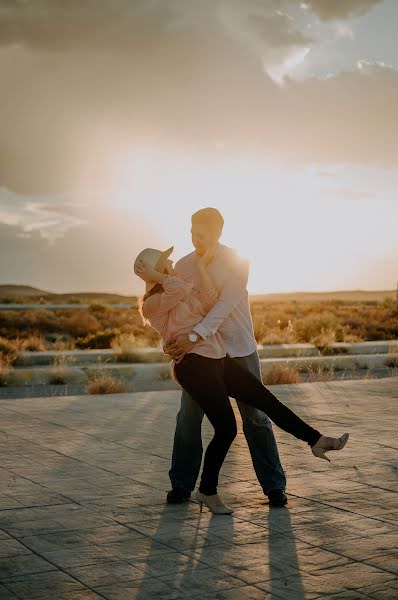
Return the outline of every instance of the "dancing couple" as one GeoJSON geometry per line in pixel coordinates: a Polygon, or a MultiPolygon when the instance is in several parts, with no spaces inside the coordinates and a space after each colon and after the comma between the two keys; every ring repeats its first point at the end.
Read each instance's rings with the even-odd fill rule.
{"type": "Polygon", "coordinates": [[[172,357],[173,376],[182,388],[181,406],[177,416],[171,467],[169,472],[172,488],[166,498],[171,504],[189,500],[199,475],[202,459],[201,424],[205,413],[214,429],[214,435],[206,450],[199,487],[195,495],[201,510],[204,503],[214,514],[231,514],[234,510],[224,504],[217,492],[219,472],[237,432],[236,420],[229,398],[235,398],[242,417],[244,431],[257,477],[271,506],[284,506],[288,501],[285,493],[286,481],[270,419],[283,430],[309,445],[313,455],[329,461],[326,452],[341,450],[348,440],[347,432],[338,438],[324,436],[304,421],[275,397],[262,383],[260,365],[250,311],[247,289],[249,264],[232,249],[219,242],[225,220],[216,208],[204,208],[193,214],[191,232],[194,251],[177,262],[174,268],[170,257],[173,247],[163,251],[147,248],[138,255],[134,264],[134,271],[146,284],[146,290],[140,304],[141,317],[158,332],[163,341],[163,351],[172,357]]]}

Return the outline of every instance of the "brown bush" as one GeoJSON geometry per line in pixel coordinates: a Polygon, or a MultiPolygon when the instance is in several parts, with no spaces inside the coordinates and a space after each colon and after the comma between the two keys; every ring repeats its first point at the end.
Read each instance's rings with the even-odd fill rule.
{"type": "Polygon", "coordinates": [[[53,367],[49,371],[47,379],[47,384],[58,385],[67,384],[67,370],[70,365],[74,362],[74,359],[70,357],[66,357],[65,355],[55,356],[53,363],[53,367]]]}
{"type": "Polygon", "coordinates": [[[325,368],[320,366],[316,367],[310,366],[307,371],[307,375],[306,380],[308,382],[316,382],[333,381],[335,378],[335,370],[336,370],[333,366],[325,368]]]}
{"type": "Polygon", "coordinates": [[[127,392],[127,386],[123,383],[115,378],[110,374],[105,371],[102,371],[94,375],[89,376],[89,381],[86,387],[86,393],[91,394],[108,394],[123,393],[127,392]]]}
{"type": "Polygon", "coordinates": [[[96,332],[101,329],[100,323],[96,317],[86,312],[82,312],[78,311],[77,313],[66,316],[60,316],[60,326],[63,331],[75,337],[86,336],[96,332]]]}
{"type": "MultiPolygon", "coordinates": [[[[394,302],[322,301],[299,301],[291,300],[274,302],[255,302],[251,304],[255,336],[258,343],[287,343],[306,342],[315,343],[322,349],[328,348],[333,338],[337,341],[353,341],[398,339],[398,312],[394,302]]],[[[71,337],[71,343],[79,337],[89,344],[85,347],[110,348],[109,332],[116,331],[121,334],[133,334],[138,344],[156,348],[159,344],[159,335],[150,327],[143,324],[137,308],[117,309],[93,303],[90,310],[75,310],[49,311],[44,308],[24,311],[0,311],[0,336],[11,340],[24,339],[32,335],[41,335],[50,342],[50,336],[68,333],[71,337]],[[88,336],[99,336],[95,339],[88,340],[88,336]]]]}
{"type": "Polygon", "coordinates": [[[71,350],[75,349],[75,345],[73,341],[74,340],[64,340],[60,339],[53,342],[52,341],[51,347],[50,349],[54,351],[60,351],[71,350]]]}
{"type": "Polygon", "coordinates": [[[33,334],[21,340],[21,351],[46,351],[46,344],[43,336],[33,334]]]}
{"type": "Polygon", "coordinates": [[[120,334],[119,330],[105,329],[107,330],[100,331],[94,334],[86,336],[87,337],[77,339],[75,344],[77,349],[109,349],[114,339],[120,334]]]}
{"type": "Polygon", "coordinates": [[[394,350],[390,350],[385,364],[386,364],[387,367],[394,369],[398,368],[398,351],[394,350]]]}
{"type": "Polygon", "coordinates": [[[56,331],[59,325],[57,316],[54,311],[43,309],[34,309],[30,310],[24,311],[18,316],[20,317],[17,321],[19,329],[22,328],[24,332],[51,332],[56,331]]]}
{"type": "Polygon", "coordinates": [[[11,364],[10,360],[6,357],[0,354],[0,386],[2,386],[6,385],[8,375],[11,369],[11,364]]]}
{"type": "Polygon", "coordinates": [[[164,381],[171,380],[172,378],[171,366],[167,366],[160,369],[158,377],[159,377],[159,380],[164,381]]]}
{"type": "Polygon", "coordinates": [[[293,384],[300,383],[302,380],[298,371],[297,368],[280,365],[275,365],[270,368],[271,369],[262,367],[262,374],[263,384],[268,385],[293,384]]]}
{"type": "Polygon", "coordinates": [[[117,362],[136,362],[139,348],[146,344],[142,344],[142,339],[137,339],[134,334],[121,334],[112,339],[111,346],[115,353],[115,357],[117,362]]]}
{"type": "Polygon", "coordinates": [[[330,339],[333,335],[333,341],[343,341],[342,336],[342,329],[336,316],[332,313],[328,311],[321,313],[312,315],[308,315],[295,321],[294,327],[297,337],[297,341],[299,342],[316,344],[316,342],[325,343],[326,339],[330,339]]]}
{"type": "Polygon", "coordinates": [[[19,348],[19,344],[18,340],[9,340],[0,336],[0,357],[4,362],[10,365],[15,361],[18,355],[19,348]]]}

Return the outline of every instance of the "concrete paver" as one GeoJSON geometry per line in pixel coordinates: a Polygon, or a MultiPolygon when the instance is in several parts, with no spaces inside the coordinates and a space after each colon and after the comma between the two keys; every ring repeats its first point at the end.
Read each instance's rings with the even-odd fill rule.
{"type": "MultiPolygon", "coordinates": [[[[317,600],[324,597],[336,600],[398,600],[398,378],[375,380],[340,381],[273,387],[274,394],[325,434],[338,435],[349,430],[351,437],[344,452],[331,454],[331,465],[312,456],[307,446],[274,427],[288,482],[289,503],[287,508],[271,509],[257,482],[237,412],[239,432],[221,472],[220,495],[236,510],[232,516],[214,516],[205,509],[201,514],[195,501],[171,507],[165,503],[176,412],[179,405],[179,393],[174,390],[105,396],[76,396],[1,400],[0,410],[0,599],[32,600],[165,599],[194,598],[228,600],[317,600]]],[[[204,445],[209,441],[212,429],[205,419],[203,427],[204,445]]]]}

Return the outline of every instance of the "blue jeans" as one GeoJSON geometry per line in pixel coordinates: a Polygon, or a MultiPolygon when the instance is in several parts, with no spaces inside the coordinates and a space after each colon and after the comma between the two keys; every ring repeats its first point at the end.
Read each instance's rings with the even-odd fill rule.
{"type": "MultiPolygon", "coordinates": [[[[181,406],[177,415],[172,458],[172,464],[169,474],[172,487],[181,487],[191,491],[195,488],[201,466],[203,449],[201,435],[201,428],[204,412],[196,402],[183,390],[181,400],[181,406]]],[[[241,402],[236,402],[242,417],[243,431],[247,441],[256,475],[265,494],[277,489],[286,489],[286,478],[280,460],[271,422],[267,415],[255,408],[241,402]]],[[[261,370],[258,354],[255,352],[248,356],[234,358],[239,364],[261,380],[261,370]]]]}

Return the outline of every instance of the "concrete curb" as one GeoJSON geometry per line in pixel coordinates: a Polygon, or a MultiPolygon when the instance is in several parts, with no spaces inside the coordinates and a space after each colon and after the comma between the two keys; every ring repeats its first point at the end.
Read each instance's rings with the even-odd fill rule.
{"type": "MultiPolygon", "coordinates": [[[[151,381],[168,382],[172,383],[170,364],[163,362],[155,362],[153,363],[143,363],[121,364],[113,363],[89,364],[77,366],[66,366],[62,367],[46,366],[22,367],[12,369],[6,379],[6,385],[25,385],[49,383],[55,379],[62,380],[65,384],[86,384],[91,376],[98,375],[103,372],[110,375],[119,380],[130,383],[135,383],[139,386],[147,387],[151,381]]],[[[300,371],[305,372],[321,369],[328,370],[345,370],[350,371],[360,369],[372,369],[389,366],[393,367],[392,358],[386,354],[366,354],[354,356],[346,355],[260,359],[262,370],[270,370],[275,367],[285,367],[296,368],[300,371]]]]}
{"type": "MultiPolygon", "coordinates": [[[[77,350],[34,352],[21,352],[13,366],[19,367],[52,365],[57,358],[63,357],[72,364],[76,365],[117,363],[114,350],[77,350]]],[[[329,356],[349,355],[353,356],[362,355],[387,354],[391,352],[398,352],[398,340],[391,341],[348,343],[334,343],[328,349],[329,356]]],[[[261,359],[280,358],[325,357],[315,345],[304,344],[290,344],[258,345],[258,352],[261,359]]],[[[137,348],[130,356],[129,363],[155,363],[159,362],[168,363],[169,358],[164,355],[161,348],[137,348]]]]}

